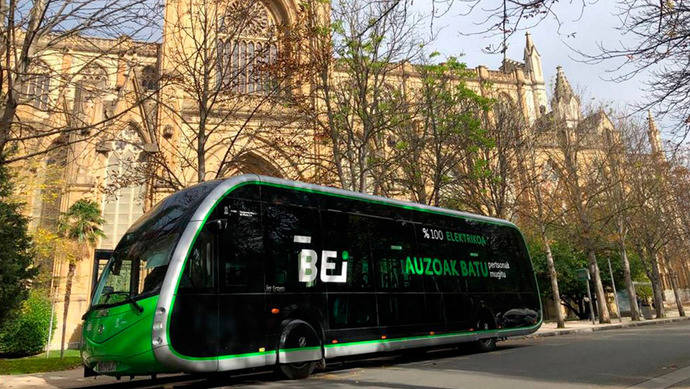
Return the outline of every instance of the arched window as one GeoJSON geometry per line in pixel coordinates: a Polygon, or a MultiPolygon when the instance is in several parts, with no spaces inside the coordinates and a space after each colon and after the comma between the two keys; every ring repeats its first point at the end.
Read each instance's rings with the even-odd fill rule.
{"type": "Polygon", "coordinates": [[[143,214],[144,206],[145,187],[139,178],[141,174],[134,174],[142,169],[142,152],[139,140],[139,133],[131,126],[122,132],[114,142],[113,150],[109,153],[106,170],[106,193],[102,205],[104,222],[103,229],[106,237],[101,240],[100,249],[113,249],[122,236],[134,221],[143,214]]]}
{"type": "Polygon", "coordinates": [[[275,42],[274,32],[276,23],[271,13],[261,1],[249,0],[236,0],[228,5],[224,16],[220,23],[220,30],[218,34],[218,85],[229,92],[241,94],[267,92],[273,85],[266,67],[277,60],[277,46],[275,42]]]}
{"type": "Polygon", "coordinates": [[[44,111],[48,109],[50,98],[50,84],[51,80],[50,76],[51,72],[50,67],[41,61],[31,67],[31,70],[26,74],[24,86],[24,94],[28,104],[32,105],[36,109],[44,111]]]}
{"type": "Polygon", "coordinates": [[[221,170],[222,176],[227,177],[242,174],[255,174],[283,178],[283,175],[278,167],[264,158],[252,152],[247,152],[229,162],[225,163],[221,170]]]}
{"type": "Polygon", "coordinates": [[[60,208],[62,200],[63,184],[65,169],[67,162],[67,147],[64,146],[65,138],[60,138],[50,143],[53,150],[46,154],[43,166],[36,173],[40,183],[33,191],[31,206],[31,228],[42,228],[51,230],[55,230],[60,213],[60,208]]]}
{"type": "Polygon", "coordinates": [[[141,85],[143,89],[149,91],[156,90],[158,87],[158,75],[156,69],[153,65],[146,65],[141,71],[141,85]]]}

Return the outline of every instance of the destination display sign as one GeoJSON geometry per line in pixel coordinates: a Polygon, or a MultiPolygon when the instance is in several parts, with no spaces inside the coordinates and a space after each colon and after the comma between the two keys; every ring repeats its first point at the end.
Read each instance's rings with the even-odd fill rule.
{"type": "Polygon", "coordinates": [[[404,259],[401,267],[404,274],[468,277],[503,279],[507,278],[510,264],[507,260],[501,260],[493,259],[489,260],[480,258],[480,251],[488,245],[488,238],[484,235],[448,230],[436,227],[421,226],[419,230],[419,236],[428,241],[435,241],[441,244],[462,244],[474,246],[481,250],[468,253],[469,258],[443,259],[430,256],[426,257],[408,256],[404,259]]]}
{"type": "Polygon", "coordinates": [[[421,229],[422,235],[424,239],[433,240],[445,241],[457,243],[468,243],[486,247],[487,241],[486,237],[480,235],[470,234],[434,228],[422,227],[421,229]]]}

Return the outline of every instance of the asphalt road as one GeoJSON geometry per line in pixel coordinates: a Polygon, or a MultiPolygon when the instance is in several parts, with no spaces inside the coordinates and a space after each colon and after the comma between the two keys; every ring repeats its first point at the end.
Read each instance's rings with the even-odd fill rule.
{"type": "Polygon", "coordinates": [[[173,388],[222,387],[245,388],[307,387],[420,389],[453,388],[582,388],[591,387],[622,388],[632,387],[655,388],[690,388],[690,321],[679,323],[605,331],[587,334],[511,340],[499,343],[499,349],[491,353],[477,354],[465,349],[449,349],[430,352],[388,356],[371,359],[330,364],[326,371],[320,372],[305,380],[295,381],[280,380],[270,373],[258,373],[233,376],[200,377],[180,376],[165,377],[156,382],[145,380],[115,383],[111,378],[79,379],[79,371],[38,375],[41,381],[33,381],[34,386],[44,382],[48,385],[64,388],[93,386],[113,389],[132,388],[173,388]]]}

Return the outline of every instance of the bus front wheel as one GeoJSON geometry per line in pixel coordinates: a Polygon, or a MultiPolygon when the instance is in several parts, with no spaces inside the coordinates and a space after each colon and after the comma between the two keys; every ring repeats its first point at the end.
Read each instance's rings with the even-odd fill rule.
{"type": "Polygon", "coordinates": [[[284,326],[280,339],[279,370],[282,375],[289,379],[300,379],[308,377],[315,369],[323,359],[323,355],[321,345],[322,343],[317,331],[307,322],[300,320],[293,320],[284,326]]]}
{"type": "Polygon", "coordinates": [[[319,362],[308,362],[285,364],[280,364],[279,367],[281,374],[286,378],[291,380],[302,379],[307,377],[312,374],[318,363],[319,362]]]}

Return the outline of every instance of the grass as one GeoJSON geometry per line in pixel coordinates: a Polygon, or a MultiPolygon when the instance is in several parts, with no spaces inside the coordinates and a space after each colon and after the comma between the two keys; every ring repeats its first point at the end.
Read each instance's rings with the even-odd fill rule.
{"type": "Polygon", "coordinates": [[[0,375],[15,374],[24,374],[71,369],[81,365],[81,360],[78,350],[66,350],[64,358],[60,359],[60,350],[52,351],[47,359],[45,352],[34,356],[21,358],[0,358],[0,375]]]}

